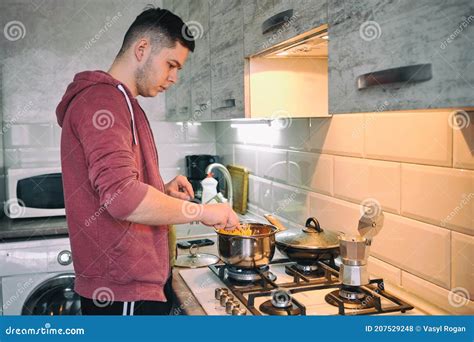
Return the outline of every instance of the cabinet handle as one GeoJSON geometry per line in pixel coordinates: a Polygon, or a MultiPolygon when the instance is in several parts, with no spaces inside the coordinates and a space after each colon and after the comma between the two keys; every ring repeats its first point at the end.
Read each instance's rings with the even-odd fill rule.
{"type": "Polygon", "coordinates": [[[430,62],[429,64],[420,64],[389,69],[382,70],[365,74],[357,77],[357,86],[359,90],[374,86],[386,84],[399,83],[403,82],[408,83],[421,82],[430,80],[432,77],[432,66],[430,62]]]}
{"type": "Polygon", "coordinates": [[[236,106],[235,99],[231,98],[230,99],[226,99],[222,102],[224,102],[224,106],[220,107],[220,109],[231,108],[236,106]]]}
{"type": "Polygon", "coordinates": [[[293,9],[289,9],[274,15],[263,22],[262,27],[262,34],[265,34],[284,24],[287,21],[293,16],[293,9]]]}

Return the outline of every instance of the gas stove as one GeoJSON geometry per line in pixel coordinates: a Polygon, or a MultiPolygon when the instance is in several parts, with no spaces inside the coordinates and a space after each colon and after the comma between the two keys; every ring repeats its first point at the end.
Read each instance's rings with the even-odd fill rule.
{"type": "Polygon", "coordinates": [[[277,259],[266,267],[249,270],[236,269],[223,264],[212,265],[207,268],[181,270],[180,274],[204,310],[208,315],[226,315],[230,314],[247,315],[367,315],[384,314],[388,315],[401,314],[424,314],[401,299],[386,291],[382,279],[371,279],[368,285],[362,286],[345,286],[339,280],[339,268],[332,262],[320,261],[312,270],[303,268],[287,259],[277,259]]]}

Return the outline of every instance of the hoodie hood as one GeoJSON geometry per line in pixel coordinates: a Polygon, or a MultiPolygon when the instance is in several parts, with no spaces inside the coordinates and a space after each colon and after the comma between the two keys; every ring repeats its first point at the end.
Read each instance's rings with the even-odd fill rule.
{"type": "Polygon", "coordinates": [[[56,109],[57,123],[62,127],[65,115],[70,104],[76,96],[76,95],[88,88],[98,84],[109,84],[115,87],[117,87],[122,84],[123,88],[126,92],[129,98],[133,101],[135,100],[127,87],[107,73],[103,71],[98,70],[96,71],[86,71],[76,74],[72,83],[69,84],[63,97],[56,109]]]}

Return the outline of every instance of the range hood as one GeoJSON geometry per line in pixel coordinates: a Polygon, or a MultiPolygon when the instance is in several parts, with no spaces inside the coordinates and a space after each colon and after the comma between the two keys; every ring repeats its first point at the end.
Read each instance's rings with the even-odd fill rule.
{"type": "Polygon", "coordinates": [[[254,56],[254,57],[275,58],[328,58],[328,38],[327,25],[325,25],[312,30],[276,45],[254,56]]]}
{"type": "Polygon", "coordinates": [[[328,48],[327,25],[323,25],[273,46],[249,58],[247,64],[246,87],[246,100],[247,116],[252,118],[299,117],[329,117],[328,108],[328,48]]]}

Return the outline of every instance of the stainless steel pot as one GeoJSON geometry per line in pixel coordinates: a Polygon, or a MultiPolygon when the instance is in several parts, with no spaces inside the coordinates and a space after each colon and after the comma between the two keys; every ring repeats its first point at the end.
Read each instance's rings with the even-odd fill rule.
{"type": "Polygon", "coordinates": [[[257,223],[247,223],[252,231],[252,236],[230,235],[217,231],[218,238],[217,241],[219,256],[225,264],[243,268],[253,268],[268,265],[273,257],[275,252],[275,234],[278,230],[275,226],[267,224],[257,223]]]}

